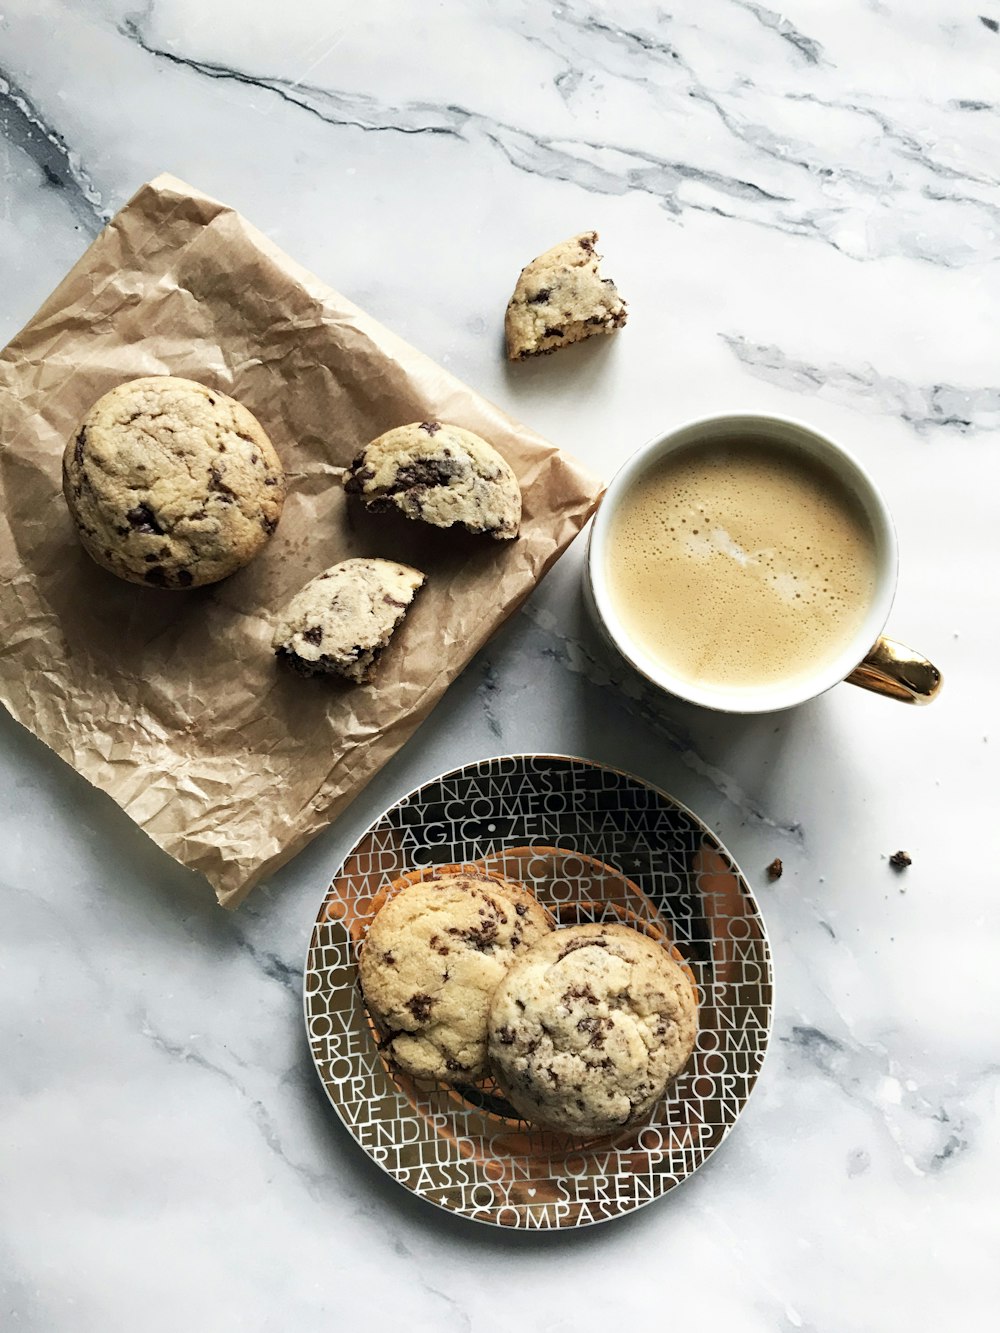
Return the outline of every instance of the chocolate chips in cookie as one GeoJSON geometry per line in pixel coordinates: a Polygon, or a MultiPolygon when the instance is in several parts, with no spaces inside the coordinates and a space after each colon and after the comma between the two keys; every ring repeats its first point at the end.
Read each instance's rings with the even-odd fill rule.
{"type": "Polygon", "coordinates": [[[375,1022],[384,1035],[382,1046],[401,1070],[414,1076],[460,1083],[475,1081],[486,1072],[486,1016],[493,992],[513,962],[552,928],[548,914],[523,886],[500,876],[483,873],[447,872],[404,886],[388,900],[372,921],[360,958],[360,976],[364,997],[375,1022]]]}
{"type": "Polygon", "coordinates": [[[358,497],[373,513],[394,508],[409,518],[444,528],[457,527],[503,540],[517,537],[521,514],[521,492],[513,472],[501,455],[489,444],[468,430],[434,421],[424,421],[395,428],[373,440],[355,459],[343,478],[346,491],[358,497]]]}
{"type": "Polygon", "coordinates": [[[687,1063],[695,1043],[697,1004],[690,978],[662,945],[628,927],[612,924],[569,927],[542,938],[516,961],[497,988],[490,1006],[488,1052],[497,1082],[514,1107],[529,1121],[581,1136],[603,1135],[644,1122],[667,1084],[687,1063]]]}
{"type": "Polygon", "coordinates": [[[96,562],[125,580],[160,588],[186,589],[218,581],[243,566],[264,547],[277,526],[286,492],[282,464],[261,425],[246,408],[228,396],[192,381],[162,375],[132,380],[112,389],[94,404],[67,445],[63,460],[63,491],[84,548],[96,562]]]}
{"type": "Polygon", "coordinates": [[[356,558],[336,564],[303,586],[277,619],[272,642],[277,656],[303,675],[330,674],[358,683],[366,681],[426,577],[419,570],[387,560],[356,558]]]}
{"type": "Polygon", "coordinates": [[[613,282],[600,276],[595,245],[598,239],[597,232],[586,232],[563,242],[539,256],[523,269],[507,307],[504,327],[509,360],[520,360],[549,352],[600,333],[609,333],[624,326],[627,318],[627,309],[613,282]]]}

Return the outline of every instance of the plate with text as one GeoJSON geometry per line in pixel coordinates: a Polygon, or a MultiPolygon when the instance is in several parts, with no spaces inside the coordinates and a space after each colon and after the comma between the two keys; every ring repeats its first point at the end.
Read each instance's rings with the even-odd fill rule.
{"type": "Polygon", "coordinates": [[[304,980],[305,1021],[312,1055],[327,1095],[349,1132],[374,1162],[418,1197],[469,1219],[502,1227],[546,1230],[590,1225],[624,1215],[667,1193],[702,1165],[732,1129],[760,1072],[771,1028],[772,970],[766,930],[749,885],[716,836],[684,806],[638,777],[589,761],[561,756],[513,755],[478,761],[433,780],[394,804],[359,840],[331,884],[311,935],[304,980]],[[524,883],[562,926],[596,921],[625,923],[661,941],[689,973],[699,998],[699,1031],[694,1055],[642,1126],[585,1141],[525,1123],[489,1079],[459,1088],[402,1075],[383,1054],[359,987],[357,957],[371,921],[391,891],[443,868],[477,867],[524,883]]]}

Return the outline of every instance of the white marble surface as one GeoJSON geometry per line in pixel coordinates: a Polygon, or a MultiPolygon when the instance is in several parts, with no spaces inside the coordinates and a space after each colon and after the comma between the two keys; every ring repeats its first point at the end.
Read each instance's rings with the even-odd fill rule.
{"type": "Polygon", "coordinates": [[[998,635],[995,601],[1000,404],[996,361],[1000,242],[1000,9],[993,0],[791,0],[781,13],[753,0],[600,3],[596,0],[346,4],[317,0],[9,0],[0,6],[1,341],[17,331],[109,216],[142,180],[167,169],[237,206],[296,257],[501,404],[606,474],[648,436],[690,415],[740,407],[796,414],[853,446],[877,478],[897,516],[903,565],[892,628],[940,663],[947,687],[932,709],[912,711],[844,686],[794,713],[741,722],[655,701],[601,654],[581,614],[577,548],[465,673],[427,724],[349,812],[233,917],[32,737],[0,718],[0,1328],[38,1331],[399,1329],[468,1330],[700,1327],[745,1333],[990,1327],[998,1301],[1000,1006],[995,829],[998,635]],[[369,1165],[320,1097],[303,1040],[298,982],[310,922],[329,876],[356,833],[390,801],[421,780],[467,759],[518,749],[552,749],[619,763],[668,788],[716,827],[758,889],[774,943],[778,988],[774,1041],[757,1094],[724,1150],[683,1190],[628,1220],[572,1236],[517,1236],[478,1229],[418,1204],[369,1165]],[[621,337],[509,370],[499,355],[502,308],[521,263],[560,237],[599,228],[607,266],[632,304],[621,337]],[[903,846],[914,865],[897,877],[885,857],[903,846]],[[786,874],[772,887],[763,867],[778,854],[786,874]]]}

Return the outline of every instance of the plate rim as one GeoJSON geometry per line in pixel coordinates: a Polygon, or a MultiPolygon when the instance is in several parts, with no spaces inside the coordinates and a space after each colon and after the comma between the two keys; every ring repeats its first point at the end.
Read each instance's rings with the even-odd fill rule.
{"type": "MultiPolygon", "coordinates": [[[[727,846],[699,815],[659,785],[629,770],[598,760],[561,753],[524,750],[485,756],[456,765],[425,779],[390,802],[353,840],[351,847],[337,864],[323,893],[321,907],[358,844],[371,833],[388,813],[426,787],[480,764],[490,764],[505,760],[551,759],[612,772],[651,789],[694,821],[729,859],[740,883],[748,893],[761,929],[766,973],[764,980],[770,991],[763,1058],[736,1118],[728,1125],[706,1159],[698,1164],[673,1186],[662,1193],[638,1202],[626,1212],[587,1220],[569,1227],[541,1226],[523,1229],[536,1236],[578,1231],[607,1224],[632,1215],[674,1193],[700,1171],[725,1143],[743,1115],[761,1079],[771,1050],[775,1011],[775,983],[772,946],[766,920],[749,880],[727,846]]],[[[311,922],[303,967],[302,1010],[306,1042],[315,1074],[329,1103],[349,1137],[366,1159],[409,1196],[446,1215],[504,1233],[518,1230],[489,1217],[468,1215],[411,1189],[395,1177],[385,1164],[374,1159],[353,1134],[320,1071],[309,1034],[308,992],[304,983],[310,971],[309,958],[320,917],[318,912],[311,922]]]]}

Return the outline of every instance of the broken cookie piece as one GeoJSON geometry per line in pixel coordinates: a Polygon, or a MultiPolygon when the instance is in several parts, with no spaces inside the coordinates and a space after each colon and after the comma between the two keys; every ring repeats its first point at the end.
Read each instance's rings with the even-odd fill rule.
{"type": "Polygon", "coordinates": [[[367,679],[426,577],[416,569],[387,560],[358,558],[338,563],[304,585],[277,619],[272,644],[277,656],[303,675],[332,674],[360,684],[367,679]]]}
{"type": "Polygon", "coordinates": [[[562,242],[539,256],[523,269],[507,307],[505,323],[507,349],[509,360],[519,360],[549,352],[599,333],[609,333],[625,325],[628,311],[612,280],[600,278],[595,245],[599,235],[592,230],[562,242]]]}
{"type": "Polygon", "coordinates": [[[501,540],[517,537],[521,514],[521,492],[515,476],[507,462],[491,445],[470,431],[433,420],[396,427],[375,439],[354,460],[344,477],[345,490],[358,496],[368,509],[376,512],[396,508],[407,517],[444,528],[456,526],[501,540]]]}

